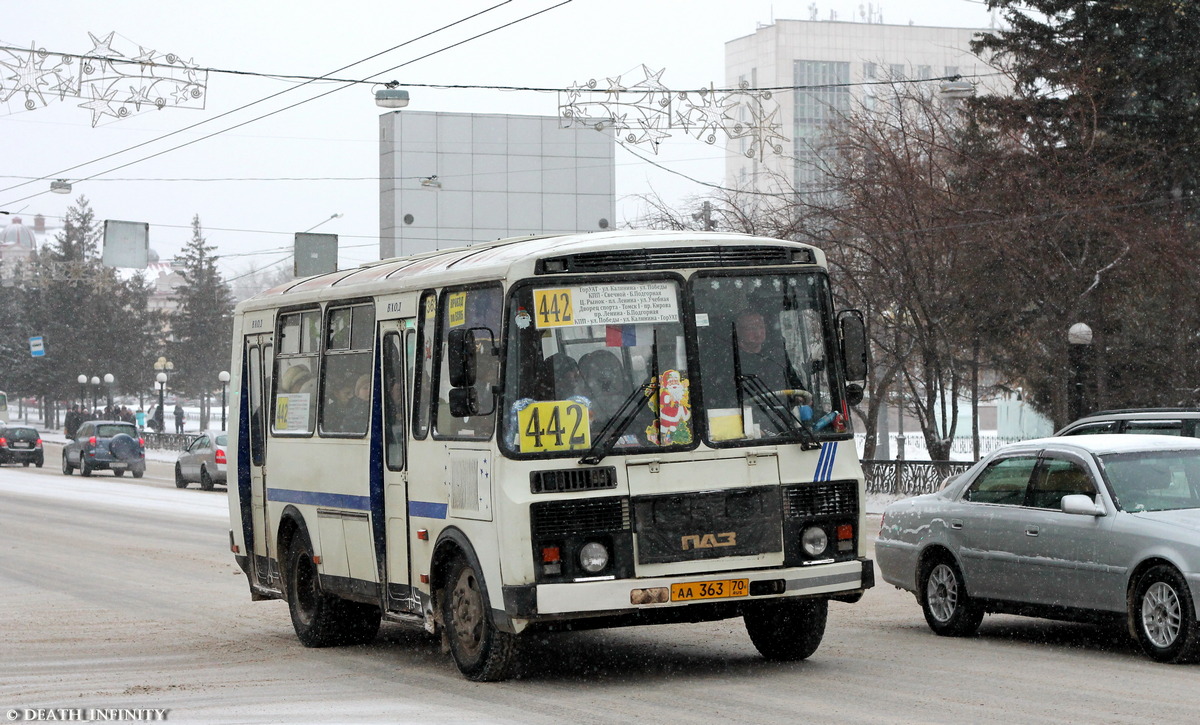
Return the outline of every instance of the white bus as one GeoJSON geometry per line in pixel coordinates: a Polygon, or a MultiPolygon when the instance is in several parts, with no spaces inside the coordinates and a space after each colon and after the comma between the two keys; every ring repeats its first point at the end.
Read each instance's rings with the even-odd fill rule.
{"type": "Polygon", "coordinates": [[[10,416],[8,408],[8,401],[7,394],[0,390],[0,423],[6,423],[10,421],[10,416]]]}
{"type": "Polygon", "coordinates": [[[462,675],[477,681],[503,680],[518,664],[521,636],[536,632],[743,617],[753,645],[770,660],[808,658],[822,640],[829,599],[855,602],[875,582],[864,544],[864,486],[847,410],[859,401],[866,372],[862,317],[853,311],[835,314],[823,252],[811,246],[765,238],[715,233],[618,232],[509,239],[374,263],[285,284],[239,304],[235,314],[230,462],[231,549],[247,577],[252,599],[286,599],[299,641],[313,647],[369,642],[385,618],[442,634],[462,675]]]}

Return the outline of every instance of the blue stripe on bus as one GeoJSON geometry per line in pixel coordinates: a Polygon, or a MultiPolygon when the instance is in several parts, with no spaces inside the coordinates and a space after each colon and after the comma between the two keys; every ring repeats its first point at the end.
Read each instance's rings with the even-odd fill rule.
{"type": "Polygon", "coordinates": [[[822,444],[814,475],[813,482],[831,481],[833,465],[836,455],[838,443],[833,441],[822,444]]]}
{"type": "Polygon", "coordinates": [[[409,512],[410,516],[414,516],[437,519],[445,519],[447,516],[448,504],[442,503],[418,501],[409,501],[409,512]]]}
{"type": "Polygon", "coordinates": [[[289,503],[324,506],[367,511],[371,509],[369,497],[365,496],[348,495],[275,488],[267,488],[267,500],[289,503]]]}

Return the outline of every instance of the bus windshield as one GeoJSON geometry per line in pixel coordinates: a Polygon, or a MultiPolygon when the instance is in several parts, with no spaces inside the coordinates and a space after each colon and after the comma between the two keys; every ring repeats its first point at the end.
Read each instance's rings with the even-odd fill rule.
{"type": "Polygon", "coordinates": [[[816,433],[844,433],[846,422],[840,414],[841,401],[835,398],[833,335],[826,277],[815,273],[702,274],[692,281],[700,367],[709,443],[787,438],[812,439],[816,433]]]}
{"type": "Polygon", "coordinates": [[[690,377],[681,311],[680,284],[674,278],[550,287],[534,285],[517,289],[509,306],[509,342],[501,441],[508,452],[519,454],[557,453],[578,455],[598,445],[627,452],[692,446],[694,433],[689,396],[690,377]]]}
{"type": "Polygon", "coordinates": [[[593,462],[613,451],[623,453],[695,446],[702,436],[712,446],[790,443],[814,444],[819,435],[846,432],[836,385],[829,291],[824,275],[790,272],[697,275],[685,289],[675,278],[558,286],[533,285],[517,288],[509,305],[509,340],[501,443],[510,454],[584,454],[584,462],[593,462]],[[694,299],[694,325],[681,314],[687,291],[694,299]],[[695,360],[689,365],[688,335],[695,337],[695,360]]]}

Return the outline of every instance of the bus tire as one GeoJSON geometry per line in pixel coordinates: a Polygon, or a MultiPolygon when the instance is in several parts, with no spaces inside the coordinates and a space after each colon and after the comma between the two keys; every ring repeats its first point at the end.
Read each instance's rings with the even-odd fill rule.
{"type": "Polygon", "coordinates": [[[297,533],[292,540],[285,557],[286,596],[293,625],[299,640],[306,647],[326,647],[340,644],[340,630],[338,626],[338,598],[323,591],[320,585],[317,567],[313,560],[313,552],[311,544],[304,533],[297,533]]]}
{"type": "Polygon", "coordinates": [[[759,602],[746,608],[743,617],[747,631],[753,644],[764,658],[774,661],[798,661],[808,658],[817,650],[822,640],[826,625],[828,609],[828,599],[778,599],[759,602]]]}
{"type": "Polygon", "coordinates": [[[466,559],[460,556],[450,564],[448,578],[441,597],[442,619],[451,654],[460,672],[469,680],[480,682],[491,682],[505,680],[512,676],[518,657],[516,635],[499,631],[492,622],[489,602],[482,579],[466,559]]]}

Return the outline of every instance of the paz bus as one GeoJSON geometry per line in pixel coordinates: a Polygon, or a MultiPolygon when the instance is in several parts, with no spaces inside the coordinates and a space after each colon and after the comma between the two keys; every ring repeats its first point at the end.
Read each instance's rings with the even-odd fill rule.
{"type": "Polygon", "coordinates": [[[864,543],[864,481],[853,441],[848,409],[859,402],[866,373],[864,322],[856,311],[835,312],[823,252],[803,244],[732,233],[616,232],[515,238],[382,261],[284,284],[240,303],[235,311],[230,463],[230,545],[254,599],[286,599],[297,638],[311,648],[373,640],[382,620],[411,624],[441,637],[463,676],[476,681],[504,680],[519,666],[522,639],[532,632],[742,618],[753,646],[768,660],[798,660],[813,654],[823,638],[829,600],[856,602],[875,581],[864,543]]]}

